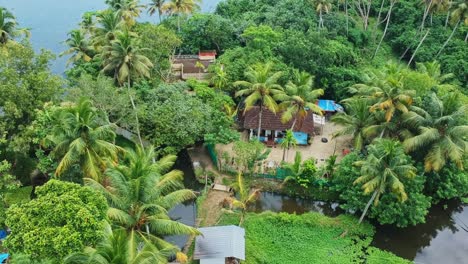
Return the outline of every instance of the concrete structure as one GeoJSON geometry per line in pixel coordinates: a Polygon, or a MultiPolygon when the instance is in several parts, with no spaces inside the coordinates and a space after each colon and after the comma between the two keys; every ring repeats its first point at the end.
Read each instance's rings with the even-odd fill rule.
{"type": "Polygon", "coordinates": [[[240,260],[245,260],[245,231],[243,228],[236,226],[215,226],[211,227],[207,227],[198,229],[202,234],[202,236],[196,236],[194,255],[193,254],[195,260],[200,260],[200,264],[215,264],[240,263],[240,260]]]}
{"type": "Polygon", "coordinates": [[[208,79],[209,75],[208,71],[208,67],[215,62],[216,58],[216,51],[200,51],[198,55],[177,55],[173,57],[172,62],[172,73],[174,78],[184,80],[190,79],[194,79],[203,80],[208,79]]]}

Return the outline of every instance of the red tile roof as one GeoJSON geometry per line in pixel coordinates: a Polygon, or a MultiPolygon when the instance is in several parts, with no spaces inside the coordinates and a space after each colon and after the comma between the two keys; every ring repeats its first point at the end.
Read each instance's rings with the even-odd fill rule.
{"type": "MultiPolygon", "coordinates": [[[[293,120],[286,123],[282,123],[281,120],[282,113],[280,112],[275,114],[266,108],[263,108],[262,119],[262,129],[271,130],[279,130],[284,131],[291,128],[293,120]]],[[[258,129],[259,115],[259,108],[260,107],[256,106],[245,112],[241,118],[241,122],[244,129],[258,129]]],[[[314,134],[314,127],[313,114],[309,113],[301,124],[297,121],[294,130],[296,132],[303,132],[312,135],[314,134]]]]}

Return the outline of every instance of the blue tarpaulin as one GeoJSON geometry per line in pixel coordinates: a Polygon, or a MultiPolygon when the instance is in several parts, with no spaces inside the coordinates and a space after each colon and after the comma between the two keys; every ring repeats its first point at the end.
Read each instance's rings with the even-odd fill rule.
{"type": "Polygon", "coordinates": [[[318,105],[323,111],[330,112],[343,111],[343,107],[332,100],[324,100],[320,99],[319,101],[318,99],[318,105]]]}
{"type": "Polygon", "coordinates": [[[0,256],[0,263],[2,263],[8,259],[9,255],[8,253],[1,253],[0,256]]]}
{"type": "Polygon", "coordinates": [[[7,236],[7,232],[6,231],[2,229],[1,231],[0,229],[0,240],[5,239],[7,236]]]}

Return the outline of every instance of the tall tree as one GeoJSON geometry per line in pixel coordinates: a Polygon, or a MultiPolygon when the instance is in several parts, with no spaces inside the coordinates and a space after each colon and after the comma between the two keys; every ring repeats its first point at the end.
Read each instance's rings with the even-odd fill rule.
{"type": "Polygon", "coordinates": [[[354,98],[351,98],[345,101],[345,105],[346,113],[338,113],[332,117],[331,121],[343,127],[343,128],[337,131],[333,135],[333,137],[337,137],[347,135],[351,135],[353,139],[355,150],[361,151],[365,145],[369,138],[366,132],[367,128],[375,123],[375,119],[373,114],[369,111],[370,105],[366,100],[354,98]]]}
{"type": "Polygon", "coordinates": [[[385,38],[390,21],[391,16],[394,5],[399,1],[397,0],[390,0],[390,4],[389,9],[385,18],[386,23],[385,26],[384,31],[377,47],[374,53],[373,58],[376,56],[379,50],[384,38],[385,38]]]}
{"type": "Polygon", "coordinates": [[[96,16],[97,23],[93,30],[93,37],[92,41],[95,48],[99,53],[104,45],[109,45],[111,41],[115,40],[117,33],[122,30],[123,23],[121,18],[118,13],[111,10],[105,10],[99,12],[96,16]]]}
{"type": "Polygon", "coordinates": [[[378,110],[384,111],[386,122],[390,122],[397,111],[403,113],[408,112],[408,108],[413,102],[414,91],[401,89],[404,76],[398,65],[394,64],[388,64],[385,68],[371,72],[370,75],[366,76],[365,84],[358,84],[351,87],[350,92],[366,99],[372,102],[370,109],[371,113],[378,110]]]}
{"type": "Polygon", "coordinates": [[[281,118],[282,122],[286,123],[295,118],[291,128],[293,132],[297,121],[299,121],[299,127],[301,127],[304,120],[311,111],[321,116],[323,111],[316,103],[318,97],[324,94],[323,89],[313,89],[313,76],[305,72],[300,72],[295,70],[293,74],[293,79],[285,87],[285,93],[281,93],[275,96],[275,100],[282,101],[279,105],[280,110],[284,110],[281,118]]]}
{"type": "Polygon", "coordinates": [[[245,88],[236,92],[236,97],[241,96],[247,96],[244,101],[245,105],[245,111],[249,110],[258,103],[259,107],[259,121],[257,135],[260,138],[262,120],[263,108],[265,107],[274,113],[279,109],[274,97],[283,91],[283,88],[278,83],[279,78],[282,76],[282,72],[272,72],[272,68],[273,64],[270,62],[265,64],[258,64],[252,67],[249,67],[245,74],[247,81],[238,81],[233,84],[245,88]]]}
{"type": "Polygon", "coordinates": [[[9,11],[5,8],[4,7],[0,7],[0,44],[4,44],[15,37],[20,36],[18,35],[24,34],[29,37],[29,31],[26,29],[21,29],[17,27],[18,25],[15,16],[9,11]]]}
{"type": "Polygon", "coordinates": [[[131,91],[132,81],[140,77],[150,78],[150,70],[153,66],[152,62],[147,57],[142,55],[143,49],[139,48],[135,34],[126,30],[116,35],[116,39],[111,42],[110,45],[104,46],[102,55],[104,67],[102,71],[105,72],[109,72],[113,73],[114,79],[122,86],[127,85],[129,97],[133,108],[136,122],[136,130],[140,145],[143,147],[143,142],[140,131],[138,114],[135,102],[131,91]]]}
{"type": "Polygon", "coordinates": [[[74,166],[78,166],[81,172],[83,177],[100,180],[102,172],[106,168],[108,160],[117,161],[117,152],[121,149],[114,144],[115,134],[111,126],[105,120],[106,117],[100,116],[89,100],[81,100],[75,105],[63,106],[54,113],[52,134],[47,137],[54,148],[53,153],[60,161],[56,169],[55,176],[61,176],[69,169],[74,166]],[[101,124],[106,122],[106,126],[101,124]]]}
{"type": "Polygon", "coordinates": [[[406,140],[402,143],[407,151],[412,152],[416,151],[425,153],[425,171],[440,171],[449,160],[454,163],[461,169],[463,169],[463,160],[468,151],[468,125],[466,119],[468,112],[468,105],[459,106],[456,95],[450,95],[442,100],[433,92],[425,103],[425,109],[413,106],[410,111],[402,116],[405,123],[416,133],[406,133],[406,140]]]}
{"type": "Polygon", "coordinates": [[[399,142],[388,139],[376,139],[373,144],[368,147],[368,155],[365,160],[356,162],[355,165],[361,168],[361,176],[355,180],[353,184],[362,184],[362,188],[365,194],[372,194],[372,195],[365,207],[359,220],[359,224],[363,220],[372,202],[377,206],[379,202],[379,198],[384,192],[389,191],[397,196],[400,201],[403,202],[408,199],[403,183],[400,181],[404,178],[414,178],[416,175],[416,169],[411,163],[411,159],[405,155],[404,150],[399,142]]]}
{"type": "Polygon", "coordinates": [[[200,9],[199,2],[200,4],[201,0],[170,0],[162,6],[162,10],[170,15],[177,15],[177,19],[178,31],[180,31],[180,16],[184,14],[190,14],[200,9]]]}
{"type": "Polygon", "coordinates": [[[151,0],[151,1],[148,6],[148,12],[151,16],[158,12],[159,21],[161,24],[162,20],[163,7],[166,1],[167,0],[151,0]]]}
{"type": "Polygon", "coordinates": [[[361,17],[363,24],[363,29],[366,30],[367,30],[369,23],[369,19],[372,2],[372,0],[355,0],[353,1],[360,17],[361,17]]]}
{"type": "MultiPolygon", "coordinates": [[[[468,3],[464,0],[457,0],[453,5],[453,10],[451,13],[451,23],[455,25],[454,26],[452,31],[448,38],[444,43],[440,50],[438,52],[436,56],[437,57],[439,56],[446,46],[450,41],[457,29],[460,24],[462,23],[466,26],[468,26],[468,3]]],[[[465,37],[465,42],[467,41],[468,37],[468,32],[465,37]]]]}
{"type": "Polygon", "coordinates": [[[144,6],[139,4],[139,0],[106,0],[106,3],[110,6],[112,10],[119,14],[122,19],[128,27],[132,26],[136,23],[135,19],[140,16],[141,10],[142,10],[144,6]]]}
{"type": "Polygon", "coordinates": [[[329,0],[312,0],[312,3],[315,7],[315,9],[319,16],[318,28],[321,29],[325,28],[324,27],[324,25],[323,14],[327,14],[331,11],[332,5],[331,1],[329,0]]]}
{"type": "Polygon", "coordinates": [[[153,163],[156,155],[152,147],[147,149],[137,147],[135,151],[129,150],[126,154],[126,162],[114,166],[108,169],[105,174],[105,180],[102,184],[91,179],[86,179],[85,183],[104,194],[108,201],[110,207],[107,214],[114,224],[124,228],[128,233],[135,232],[140,238],[149,240],[160,249],[169,249],[177,251],[175,247],[164,241],[162,237],[167,235],[190,234],[200,234],[197,230],[182,223],[172,220],[168,215],[168,211],[178,204],[196,198],[192,190],[183,189],[183,172],[175,170],[169,171],[175,162],[176,156],[169,156],[153,163]]]}
{"type": "Polygon", "coordinates": [[[94,55],[93,47],[90,45],[89,41],[86,37],[84,32],[81,30],[74,30],[69,33],[69,38],[64,42],[68,45],[69,49],[61,53],[60,56],[67,55],[72,55],[67,62],[67,65],[71,63],[82,61],[89,62],[94,55]]]}

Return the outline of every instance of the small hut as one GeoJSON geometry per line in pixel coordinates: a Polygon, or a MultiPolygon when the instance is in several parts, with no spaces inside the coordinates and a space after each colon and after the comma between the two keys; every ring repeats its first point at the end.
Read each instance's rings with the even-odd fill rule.
{"type": "Polygon", "coordinates": [[[194,258],[196,260],[200,260],[200,264],[225,264],[240,263],[240,260],[245,260],[245,231],[243,228],[236,226],[216,226],[212,227],[200,228],[198,230],[203,234],[196,237],[195,245],[194,258]]]}

